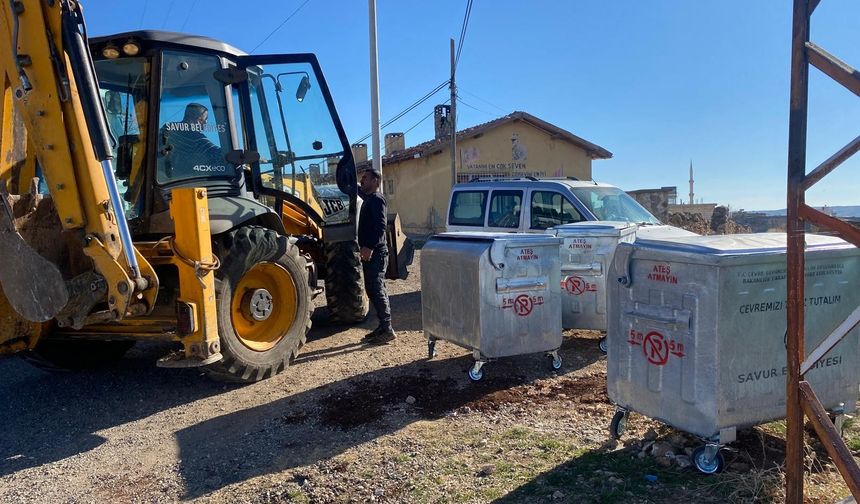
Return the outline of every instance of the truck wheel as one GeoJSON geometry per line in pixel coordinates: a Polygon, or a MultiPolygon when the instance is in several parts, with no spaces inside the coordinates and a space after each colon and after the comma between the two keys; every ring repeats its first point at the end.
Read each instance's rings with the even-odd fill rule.
{"type": "Polygon", "coordinates": [[[43,339],[37,345],[35,349],[20,354],[22,358],[35,367],[49,371],[77,371],[103,367],[112,365],[118,362],[136,342],[128,340],[107,340],[43,339]]]}
{"type": "Polygon", "coordinates": [[[210,376],[223,381],[252,382],[270,377],[283,371],[297,354],[311,326],[312,292],[308,284],[307,260],[299,254],[298,248],[285,237],[272,230],[254,226],[245,226],[229,232],[217,240],[216,245],[222,265],[216,273],[216,297],[218,328],[223,359],[204,368],[210,376]]]}
{"type": "Polygon", "coordinates": [[[355,323],[362,322],[366,317],[368,309],[367,300],[364,292],[362,268],[357,240],[325,244],[326,260],[326,271],[325,288],[327,303],[332,323],[355,323]]]}

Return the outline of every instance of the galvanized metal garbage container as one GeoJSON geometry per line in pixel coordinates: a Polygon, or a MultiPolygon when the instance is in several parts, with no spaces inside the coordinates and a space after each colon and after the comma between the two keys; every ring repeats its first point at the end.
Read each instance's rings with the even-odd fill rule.
{"type": "Polygon", "coordinates": [[[561,273],[562,324],[565,329],[575,329],[606,330],[607,296],[607,274],[617,247],[619,243],[629,243],[635,240],[637,227],[634,223],[602,221],[568,224],[552,228],[547,231],[562,239],[560,251],[561,273]]]}
{"type": "Polygon", "coordinates": [[[421,258],[422,310],[424,331],[428,341],[428,354],[433,358],[436,340],[446,340],[473,351],[476,362],[469,372],[470,379],[477,381],[483,376],[483,366],[489,359],[533,353],[546,352],[551,356],[553,369],[561,368],[561,360],[557,353],[562,341],[560,285],[559,238],[547,235],[531,234],[461,232],[436,235],[423,246],[421,258]]]}
{"type": "MultiPolygon", "coordinates": [[[[633,410],[709,441],[693,453],[693,462],[701,472],[717,472],[723,463],[718,447],[735,439],[737,429],[785,418],[786,334],[786,262],[784,233],[755,234],[677,238],[670,241],[639,240],[618,246],[609,275],[617,280],[610,287],[608,327],[608,395],[620,408],[609,429],[615,437],[623,431],[627,410],[633,410]]],[[[806,273],[806,352],[810,352],[860,304],[860,250],[837,238],[807,234],[806,273]]],[[[824,406],[835,415],[854,410],[860,384],[860,331],[856,328],[806,375],[824,406]]]]}

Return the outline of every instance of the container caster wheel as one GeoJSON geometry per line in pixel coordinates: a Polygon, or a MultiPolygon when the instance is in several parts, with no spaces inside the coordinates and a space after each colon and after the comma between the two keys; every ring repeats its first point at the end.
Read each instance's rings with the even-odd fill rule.
{"type": "Polygon", "coordinates": [[[561,369],[562,365],[562,359],[558,354],[557,352],[552,352],[547,355],[551,358],[551,365],[553,370],[557,370],[561,369]]]}
{"type": "Polygon", "coordinates": [[[692,453],[691,458],[694,465],[698,471],[704,474],[714,474],[720,472],[724,469],[725,463],[724,459],[720,451],[719,445],[709,444],[696,448],[692,453]]]}
{"type": "Polygon", "coordinates": [[[605,354],[607,353],[607,339],[605,336],[600,338],[599,343],[599,348],[602,353],[605,354]]]}
{"type": "Polygon", "coordinates": [[[480,381],[483,377],[483,366],[484,362],[479,361],[469,370],[468,374],[469,378],[474,382],[480,381]]]}
{"type": "Polygon", "coordinates": [[[843,438],[845,419],[845,410],[844,403],[840,403],[829,415],[830,419],[834,426],[839,436],[843,438]]]}
{"type": "Polygon", "coordinates": [[[628,417],[628,411],[619,409],[615,413],[610,423],[609,429],[612,439],[619,439],[623,435],[626,430],[626,426],[628,417]]]}
{"type": "Polygon", "coordinates": [[[437,356],[436,355],[436,340],[429,340],[428,343],[428,360],[432,359],[437,356]]]}

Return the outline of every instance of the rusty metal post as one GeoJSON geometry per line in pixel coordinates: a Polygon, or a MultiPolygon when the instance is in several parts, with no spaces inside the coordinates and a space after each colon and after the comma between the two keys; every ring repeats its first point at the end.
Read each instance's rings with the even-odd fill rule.
{"type": "Polygon", "coordinates": [[[806,198],[803,186],[806,169],[806,145],[809,66],[805,46],[809,38],[809,0],[794,0],[792,37],[787,189],[787,366],[787,423],[785,468],[786,474],[786,502],[792,504],[803,504],[804,416],[801,401],[799,384],[802,379],[800,368],[804,352],[804,267],[805,233],[804,222],[798,213],[806,198]]]}
{"type": "MultiPolygon", "coordinates": [[[[785,468],[786,474],[786,503],[797,504],[803,503],[804,413],[808,416],[824,446],[855,499],[860,500],[860,469],[847,446],[833,425],[809,383],[804,380],[805,372],[811,368],[810,362],[804,362],[805,258],[805,222],[811,222],[836,232],[844,239],[860,247],[860,228],[814,209],[805,204],[805,191],[854,154],[860,151],[860,136],[806,175],[806,148],[809,72],[810,64],[860,97],[860,73],[809,41],[810,17],[821,0],[794,0],[793,18],[787,188],[787,323],[786,344],[787,348],[786,415],[787,423],[785,468]]],[[[811,357],[819,358],[828,352],[860,322],[859,307],[834,331],[810,353],[811,357]]]]}

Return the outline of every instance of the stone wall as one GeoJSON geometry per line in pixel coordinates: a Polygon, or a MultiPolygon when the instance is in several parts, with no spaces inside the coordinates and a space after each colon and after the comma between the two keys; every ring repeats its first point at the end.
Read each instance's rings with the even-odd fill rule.
{"type": "Polygon", "coordinates": [[[669,204],[677,198],[677,191],[675,187],[666,187],[658,189],[645,189],[630,191],[626,192],[662,222],[665,222],[668,218],[669,204]]]}

